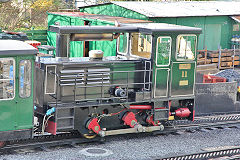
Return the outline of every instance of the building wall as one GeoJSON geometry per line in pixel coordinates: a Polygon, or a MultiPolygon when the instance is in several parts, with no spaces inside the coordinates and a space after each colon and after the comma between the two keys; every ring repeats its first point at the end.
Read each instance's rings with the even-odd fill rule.
{"type": "Polygon", "coordinates": [[[171,18],[167,17],[163,18],[149,18],[141,14],[116,5],[114,4],[105,4],[107,5],[90,6],[92,7],[81,8],[80,11],[83,12],[95,14],[99,14],[106,15],[122,17],[138,19],[148,20],[159,23],[167,23],[187,26],[196,27],[202,28],[202,33],[199,38],[199,42],[198,49],[203,49],[207,48],[209,50],[217,50],[221,45],[221,48],[229,48],[231,47],[230,43],[229,43],[233,33],[233,20],[228,16],[214,16],[192,17],[175,17],[171,18]]]}
{"type": "Polygon", "coordinates": [[[226,16],[205,16],[203,17],[189,17],[159,18],[149,18],[149,20],[160,23],[167,23],[181,25],[195,27],[202,28],[202,34],[200,34],[199,39],[198,49],[203,49],[207,48],[209,50],[216,50],[220,47],[218,46],[221,45],[221,48],[230,48],[230,43],[229,43],[233,33],[232,32],[232,27],[233,21],[230,17],[226,16]]]}
{"type": "Polygon", "coordinates": [[[140,19],[145,20],[149,18],[139,13],[127,9],[114,4],[106,4],[104,5],[98,5],[90,7],[80,8],[80,12],[82,12],[94,14],[107,15],[111,16],[122,17],[136,19],[140,19]]]}

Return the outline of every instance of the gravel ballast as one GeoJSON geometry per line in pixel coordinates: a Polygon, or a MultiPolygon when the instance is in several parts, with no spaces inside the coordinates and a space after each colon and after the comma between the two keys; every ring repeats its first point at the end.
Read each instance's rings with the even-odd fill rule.
{"type": "Polygon", "coordinates": [[[55,159],[67,160],[88,159],[93,160],[97,159],[112,160],[116,160],[131,159],[135,160],[143,159],[141,160],[159,158],[174,155],[179,155],[183,154],[200,152],[204,149],[208,148],[228,146],[240,146],[240,135],[239,133],[240,129],[233,128],[231,129],[220,129],[212,130],[208,132],[202,132],[198,131],[194,133],[189,133],[185,132],[180,135],[155,135],[157,136],[139,134],[120,136],[107,137],[106,143],[102,144],[97,143],[87,144],[81,144],[74,148],[66,148],[54,149],[48,152],[43,151],[35,153],[19,154],[0,156],[0,160],[27,160],[31,159],[36,160],[57,160],[55,159]],[[90,152],[90,154],[84,154],[88,149],[92,151],[97,151],[96,155],[90,152]]]}

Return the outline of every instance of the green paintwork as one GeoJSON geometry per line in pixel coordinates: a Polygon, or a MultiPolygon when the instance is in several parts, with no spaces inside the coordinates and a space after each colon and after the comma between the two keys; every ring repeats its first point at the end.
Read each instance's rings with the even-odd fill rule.
{"type": "Polygon", "coordinates": [[[109,3],[109,4],[93,6],[88,6],[84,8],[80,8],[81,13],[82,12],[96,14],[114,16],[129,18],[147,20],[159,23],[165,23],[181,25],[202,28],[202,34],[200,34],[199,38],[199,42],[198,49],[201,50],[206,48],[209,50],[217,50],[221,44],[221,48],[231,48],[230,41],[230,40],[234,34],[240,34],[240,32],[238,31],[233,32],[233,24],[235,24],[234,20],[233,20],[228,16],[212,16],[190,17],[147,17],[141,14],[136,12],[117,5],[109,3]]]}
{"type": "Polygon", "coordinates": [[[172,66],[171,85],[171,96],[189,95],[193,95],[194,90],[193,85],[194,87],[195,69],[195,63],[194,61],[192,62],[172,62],[172,66]],[[181,64],[191,64],[191,68],[189,69],[179,69],[179,65],[181,64]],[[187,85],[180,85],[180,81],[184,81],[187,82],[187,85]]]}
{"type": "Polygon", "coordinates": [[[106,5],[101,5],[85,7],[86,8],[80,8],[80,12],[83,12],[92,14],[107,15],[111,16],[122,17],[136,19],[140,19],[144,20],[148,18],[147,17],[141,14],[127,9],[114,4],[104,4],[106,5]]]}
{"type": "Polygon", "coordinates": [[[155,85],[156,89],[154,97],[156,98],[161,97],[167,97],[168,95],[168,87],[169,89],[168,85],[169,71],[171,71],[167,68],[160,68],[156,67],[155,70],[155,74],[157,77],[155,80],[155,85]]]}
{"type": "Polygon", "coordinates": [[[20,98],[19,93],[19,64],[20,60],[24,60],[27,59],[31,60],[32,64],[32,76],[33,78],[34,70],[33,72],[34,66],[34,56],[26,55],[27,56],[22,55],[20,56],[1,56],[0,58],[14,58],[15,62],[15,95],[14,99],[8,100],[0,100],[0,131],[18,130],[23,129],[29,129],[33,128],[33,79],[31,82],[31,96],[27,98],[20,98]]]}
{"type": "MultiPolygon", "coordinates": [[[[154,63],[153,70],[153,82],[154,94],[154,98],[171,97],[175,97],[183,95],[194,95],[193,91],[195,80],[195,78],[196,58],[192,60],[184,60],[186,61],[181,60],[181,61],[176,59],[176,43],[178,34],[182,35],[183,34],[185,35],[183,31],[183,33],[169,34],[165,35],[167,34],[162,35],[158,33],[154,33],[154,37],[153,42],[154,40],[157,45],[157,38],[160,37],[168,37],[170,36],[172,41],[170,57],[170,61],[169,65],[165,65],[159,66],[158,67],[156,63],[154,63]],[[179,64],[190,64],[192,68],[188,69],[179,69],[179,64]],[[184,81],[188,83],[187,85],[180,85],[180,81],[184,81]],[[184,75],[182,75],[183,73],[184,71],[184,75]]],[[[160,45],[165,48],[158,48],[158,51],[163,53],[169,51],[169,49],[166,49],[167,45],[160,45]]],[[[157,48],[153,47],[154,62],[157,58],[157,53],[156,52],[157,48]]],[[[163,64],[167,64],[169,63],[165,63],[163,64]]]]}

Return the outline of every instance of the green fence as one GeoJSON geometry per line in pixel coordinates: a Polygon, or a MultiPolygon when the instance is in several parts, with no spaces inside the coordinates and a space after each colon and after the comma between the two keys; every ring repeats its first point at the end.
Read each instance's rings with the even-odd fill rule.
{"type": "Polygon", "coordinates": [[[21,31],[27,34],[29,40],[35,40],[41,42],[41,45],[46,45],[47,43],[47,30],[31,30],[27,31],[21,31]]]}

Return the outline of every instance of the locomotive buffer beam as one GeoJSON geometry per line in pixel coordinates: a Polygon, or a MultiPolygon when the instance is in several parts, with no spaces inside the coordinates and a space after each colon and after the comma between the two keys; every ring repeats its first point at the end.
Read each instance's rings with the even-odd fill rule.
{"type": "Polygon", "coordinates": [[[163,125],[157,126],[151,126],[147,127],[138,125],[137,126],[133,128],[123,129],[114,130],[104,131],[102,129],[99,133],[100,136],[102,137],[114,135],[125,134],[133,133],[148,132],[158,131],[162,131],[164,130],[164,126],[163,125]]]}

